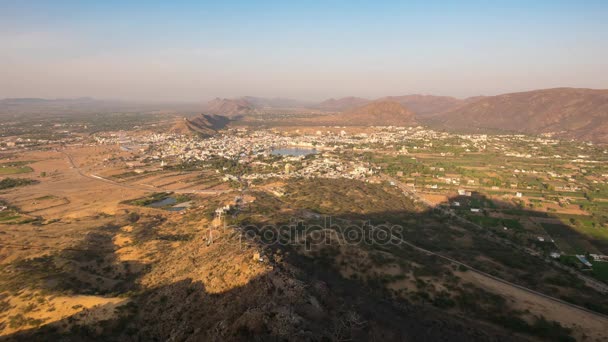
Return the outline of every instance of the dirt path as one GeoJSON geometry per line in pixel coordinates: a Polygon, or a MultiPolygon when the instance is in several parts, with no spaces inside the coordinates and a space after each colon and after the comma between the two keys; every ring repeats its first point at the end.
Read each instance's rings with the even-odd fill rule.
{"type": "Polygon", "coordinates": [[[604,341],[608,340],[608,317],[598,315],[585,310],[581,310],[577,307],[558,302],[545,296],[539,296],[538,294],[512,286],[504,282],[493,279],[476,272],[458,272],[459,277],[491,292],[499,294],[511,302],[516,309],[524,311],[527,310],[536,315],[541,315],[550,320],[559,322],[564,326],[571,328],[574,332],[578,332],[581,336],[576,336],[579,340],[583,333],[594,340],[600,341],[604,341]]]}
{"type": "Polygon", "coordinates": [[[186,189],[179,189],[175,190],[156,187],[150,186],[149,187],[132,185],[120,183],[111,180],[100,176],[95,174],[89,175],[83,172],[75,163],[72,156],[65,151],[61,151],[68,159],[71,167],[77,171],[80,176],[87,178],[96,180],[117,186],[119,187],[148,192],[170,192],[181,193],[204,194],[208,194],[213,195],[225,193],[232,190],[208,190],[186,189]]]}

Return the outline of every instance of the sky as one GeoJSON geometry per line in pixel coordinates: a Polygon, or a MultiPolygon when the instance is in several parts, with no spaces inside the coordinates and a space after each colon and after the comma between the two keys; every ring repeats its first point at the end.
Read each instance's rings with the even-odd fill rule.
{"type": "Polygon", "coordinates": [[[558,0],[510,1],[294,1],[229,1],[62,1],[0,0],[0,97],[40,97],[49,98],[89,96],[98,98],[155,101],[202,101],[217,97],[256,96],[319,100],[332,97],[357,96],[372,98],[389,95],[428,94],[463,97],[556,87],[608,88],[608,1],[562,1],[558,0]]]}

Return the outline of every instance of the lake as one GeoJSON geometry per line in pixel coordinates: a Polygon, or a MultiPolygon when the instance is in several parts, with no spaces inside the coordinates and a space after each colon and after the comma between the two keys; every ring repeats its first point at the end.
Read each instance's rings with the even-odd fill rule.
{"type": "Polygon", "coordinates": [[[286,147],[282,148],[276,148],[271,151],[271,154],[275,155],[290,156],[304,156],[312,154],[316,154],[318,152],[316,149],[312,148],[307,148],[289,147],[286,147]]]}

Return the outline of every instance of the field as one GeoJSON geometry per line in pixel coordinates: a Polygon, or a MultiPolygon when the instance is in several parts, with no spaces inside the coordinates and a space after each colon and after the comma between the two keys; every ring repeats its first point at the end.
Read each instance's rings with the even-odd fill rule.
{"type": "MultiPolygon", "coordinates": [[[[463,139],[447,138],[442,144],[424,145],[421,152],[420,141],[404,143],[403,147],[410,151],[406,156],[393,153],[377,154],[368,158],[387,172],[415,188],[419,195],[435,205],[441,205],[464,217],[513,241],[540,250],[544,255],[554,252],[570,255],[577,254],[608,254],[608,217],[606,209],[608,194],[605,184],[605,157],[601,148],[589,147],[592,156],[604,162],[593,166],[584,166],[555,158],[519,158],[508,156],[498,151],[507,150],[515,156],[517,150],[526,151],[525,145],[519,146],[513,143],[499,143],[492,153],[488,151],[494,137],[484,140],[484,147],[474,146],[463,139]],[[457,195],[457,191],[467,191],[471,193],[470,197],[457,195]],[[466,143],[470,148],[477,151],[466,151],[458,147],[466,143]],[[470,209],[481,210],[474,214],[470,209]]],[[[552,147],[542,146],[547,155],[576,155],[575,147],[562,143],[554,143],[552,147]]]]}
{"type": "Polygon", "coordinates": [[[12,175],[33,172],[33,169],[29,166],[27,161],[22,161],[24,162],[13,162],[1,163],[0,166],[0,175],[12,175]]]}
{"type": "MultiPolygon", "coordinates": [[[[108,172],[106,168],[99,168],[102,160],[122,154],[117,148],[80,147],[69,149],[69,154],[53,151],[35,151],[19,156],[22,161],[10,161],[11,166],[1,169],[18,168],[43,173],[44,177],[37,177],[35,183],[6,189],[0,197],[11,206],[0,212],[0,224],[4,225],[0,240],[0,269],[3,274],[0,289],[3,293],[0,332],[4,335],[70,318],[72,324],[90,324],[116,316],[114,311],[129,304],[130,300],[123,295],[132,289],[131,277],[142,275],[157,247],[174,244],[189,239],[190,235],[174,229],[170,234],[160,234],[141,231],[143,227],[181,214],[159,209],[131,206],[125,203],[155,193],[134,182],[111,183],[91,176],[96,173],[108,172]],[[139,222],[135,228],[130,228],[135,221],[139,222]],[[5,277],[9,272],[13,277],[5,277]]],[[[145,182],[169,188],[174,183],[165,176],[163,180],[145,182]]],[[[209,195],[180,195],[178,202],[196,200],[209,195]]],[[[187,192],[198,185],[184,182],[176,188],[187,192]]]]}
{"type": "Polygon", "coordinates": [[[543,223],[542,225],[549,235],[555,239],[560,249],[569,254],[583,254],[587,252],[596,253],[597,251],[594,247],[588,240],[575,230],[563,224],[555,224],[543,223]]]}

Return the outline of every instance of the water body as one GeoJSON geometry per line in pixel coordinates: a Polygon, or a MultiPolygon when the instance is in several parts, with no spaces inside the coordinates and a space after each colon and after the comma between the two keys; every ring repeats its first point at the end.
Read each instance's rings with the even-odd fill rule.
{"type": "Polygon", "coordinates": [[[159,201],[148,204],[147,207],[158,208],[164,207],[169,205],[173,205],[177,203],[177,201],[175,198],[171,197],[167,197],[159,201]]]}
{"type": "Polygon", "coordinates": [[[276,148],[271,151],[271,154],[275,155],[290,156],[304,156],[318,153],[317,149],[311,148],[287,147],[284,147],[282,148],[276,148]]]}

